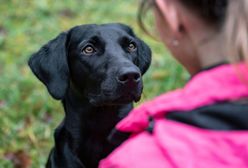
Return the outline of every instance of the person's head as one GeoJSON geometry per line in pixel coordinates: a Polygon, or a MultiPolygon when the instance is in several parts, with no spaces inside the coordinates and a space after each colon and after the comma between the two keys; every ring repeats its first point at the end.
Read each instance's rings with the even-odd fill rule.
{"type": "Polygon", "coordinates": [[[160,38],[169,49],[174,57],[192,74],[198,72],[201,68],[218,63],[229,61],[229,56],[239,56],[242,60],[248,47],[247,44],[244,48],[243,42],[247,42],[247,38],[248,24],[246,18],[247,8],[247,0],[143,0],[139,12],[139,18],[142,27],[142,17],[147,9],[152,6],[154,10],[156,25],[160,38]],[[230,39],[235,39],[235,41],[231,41],[230,46],[235,46],[235,48],[227,47],[227,34],[230,39]],[[239,30],[243,31],[238,33],[239,30]],[[231,9],[228,9],[229,5],[231,9]]]}

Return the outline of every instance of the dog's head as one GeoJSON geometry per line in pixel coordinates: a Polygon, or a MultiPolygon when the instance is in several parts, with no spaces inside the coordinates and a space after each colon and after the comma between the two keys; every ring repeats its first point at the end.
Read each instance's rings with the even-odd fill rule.
{"type": "Polygon", "coordinates": [[[131,28],[122,24],[111,24],[95,25],[83,25],[75,27],[66,32],[60,34],[41,48],[37,53],[33,54],[29,61],[29,65],[34,73],[46,86],[50,94],[56,99],[62,99],[64,98],[69,87],[75,88],[79,94],[89,99],[89,102],[95,105],[106,104],[121,104],[139,100],[141,95],[143,86],[141,76],[145,73],[149,66],[151,61],[151,51],[149,48],[143,41],[136,37],[131,28]]]}

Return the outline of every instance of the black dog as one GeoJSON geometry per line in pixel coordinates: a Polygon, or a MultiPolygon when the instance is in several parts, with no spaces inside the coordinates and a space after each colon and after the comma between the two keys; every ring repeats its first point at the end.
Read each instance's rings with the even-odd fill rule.
{"type": "Polygon", "coordinates": [[[149,66],[151,61],[151,52],[148,46],[136,36],[128,26],[121,24],[114,24],[92,25],[94,24],[77,26],[66,32],[62,33],[42,47],[37,53],[33,54],[29,61],[29,65],[34,73],[46,86],[49,92],[55,99],[62,100],[65,112],[65,118],[55,132],[55,146],[51,152],[48,160],[47,167],[69,168],[88,167],[90,168],[97,167],[99,161],[110,153],[116,147],[108,142],[107,138],[117,122],[126,115],[132,108],[132,102],[140,99],[143,87],[141,77],[145,73],[149,66]]]}

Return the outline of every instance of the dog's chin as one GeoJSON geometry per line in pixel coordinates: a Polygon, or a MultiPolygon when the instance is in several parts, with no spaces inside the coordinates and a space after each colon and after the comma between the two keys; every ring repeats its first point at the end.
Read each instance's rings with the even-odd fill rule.
{"type": "Polygon", "coordinates": [[[123,105],[134,102],[138,102],[141,98],[141,95],[133,95],[129,94],[131,95],[125,95],[117,97],[113,97],[99,96],[94,96],[89,98],[89,101],[92,105],[97,106],[110,106],[123,105]]]}

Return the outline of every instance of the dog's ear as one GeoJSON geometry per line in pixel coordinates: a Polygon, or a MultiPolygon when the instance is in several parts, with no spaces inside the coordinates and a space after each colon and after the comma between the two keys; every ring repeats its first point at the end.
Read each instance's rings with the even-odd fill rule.
{"type": "Polygon", "coordinates": [[[148,69],[151,63],[151,59],[152,53],[150,48],[145,42],[138,38],[137,37],[138,41],[138,47],[137,45],[138,52],[137,50],[138,54],[138,57],[136,61],[136,63],[140,69],[142,74],[143,75],[148,69]]]}
{"type": "Polygon", "coordinates": [[[67,48],[66,50],[67,33],[63,33],[59,34],[56,38],[50,41],[46,44],[37,52],[32,55],[28,62],[28,63],[30,67],[33,72],[41,82],[45,84],[49,92],[52,96],[54,98],[60,100],[58,99],[63,99],[67,90],[69,81],[69,70],[67,60],[67,48]]]}

